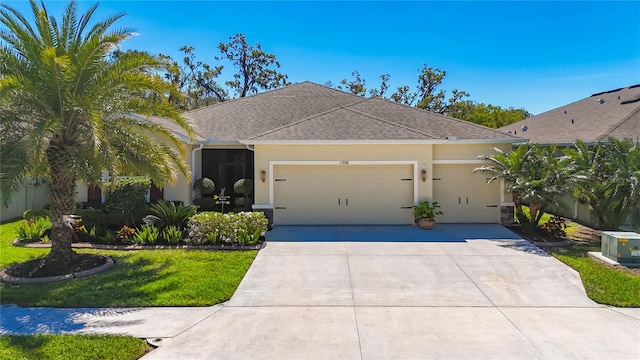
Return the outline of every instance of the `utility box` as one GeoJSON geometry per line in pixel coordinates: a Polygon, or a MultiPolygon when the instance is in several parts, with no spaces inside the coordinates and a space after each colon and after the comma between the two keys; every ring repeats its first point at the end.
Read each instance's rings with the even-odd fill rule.
{"type": "Polygon", "coordinates": [[[602,255],[621,264],[628,263],[636,263],[640,264],[640,234],[633,232],[602,232],[602,240],[601,245],[602,255]]]}

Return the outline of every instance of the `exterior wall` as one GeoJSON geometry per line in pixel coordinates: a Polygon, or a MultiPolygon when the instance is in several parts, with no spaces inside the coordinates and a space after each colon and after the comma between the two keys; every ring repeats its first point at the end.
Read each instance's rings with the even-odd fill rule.
{"type": "MultiPolygon", "coordinates": [[[[468,144],[451,142],[451,144],[363,144],[341,145],[267,145],[261,144],[255,145],[254,169],[255,199],[255,209],[270,210],[274,204],[270,204],[270,184],[273,180],[269,161],[334,161],[338,162],[371,161],[411,161],[417,164],[417,195],[418,201],[427,200],[433,200],[433,177],[434,163],[439,164],[464,164],[468,167],[481,166],[483,162],[478,157],[482,155],[493,155],[496,147],[506,151],[511,149],[511,143],[499,144],[468,144]],[[427,181],[422,181],[420,172],[424,168],[427,172],[427,181]],[[259,178],[262,171],[266,171],[266,178],[264,182],[259,178]]],[[[500,199],[500,211],[496,211],[495,223],[499,222],[503,212],[513,211],[513,206],[510,195],[501,190],[500,199]]],[[[504,186],[494,184],[486,187],[487,192],[496,191],[496,187],[504,190],[504,186]]]]}
{"type": "Polygon", "coordinates": [[[478,160],[478,157],[482,155],[491,155],[496,154],[494,149],[498,148],[504,151],[510,151],[512,148],[512,144],[508,143],[502,144],[457,144],[453,142],[450,144],[440,144],[434,145],[433,152],[435,160],[478,160]]]}
{"type": "Polygon", "coordinates": [[[424,182],[418,179],[418,194],[419,200],[430,200],[432,196],[432,185],[429,179],[432,172],[432,145],[428,144],[420,145],[382,145],[255,145],[254,166],[255,201],[256,205],[274,205],[269,203],[269,183],[271,176],[269,166],[269,161],[366,161],[417,161],[419,169],[424,165],[428,174],[428,179],[424,182]],[[267,178],[264,183],[260,178],[261,170],[267,171],[267,178]]]}
{"type": "Polygon", "coordinates": [[[10,219],[22,217],[23,213],[28,209],[42,209],[48,202],[48,196],[49,192],[47,183],[34,185],[31,180],[25,181],[25,185],[11,197],[10,203],[6,206],[0,203],[0,221],[5,221],[10,219]]]}
{"type": "MultiPolygon", "coordinates": [[[[185,204],[190,204],[192,200],[192,182],[195,177],[193,176],[186,176],[179,174],[175,184],[170,184],[168,183],[164,185],[164,200],[181,201],[185,204]]],[[[186,147],[186,156],[185,163],[193,169],[192,158],[192,147],[188,145],[186,147]]],[[[196,161],[200,151],[195,151],[196,161]]],[[[196,164],[200,164],[197,161],[196,164]]]]}

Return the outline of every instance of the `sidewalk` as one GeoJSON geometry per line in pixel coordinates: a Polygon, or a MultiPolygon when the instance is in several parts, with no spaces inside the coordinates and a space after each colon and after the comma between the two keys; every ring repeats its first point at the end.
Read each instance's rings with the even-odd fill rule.
{"type": "Polygon", "coordinates": [[[2,305],[0,309],[0,334],[12,334],[21,335],[37,333],[114,334],[129,335],[140,338],[170,338],[175,337],[219,311],[224,305],[216,305],[209,307],[161,307],[127,308],[23,308],[13,305],[2,305]]]}

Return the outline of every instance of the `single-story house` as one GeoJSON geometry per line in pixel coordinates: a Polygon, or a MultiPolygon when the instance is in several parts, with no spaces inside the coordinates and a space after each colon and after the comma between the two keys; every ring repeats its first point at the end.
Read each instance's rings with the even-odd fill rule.
{"type": "MultiPolygon", "coordinates": [[[[494,154],[494,149],[510,150],[514,142],[526,141],[504,132],[375,97],[366,98],[310,82],[302,82],[274,90],[197,109],[183,113],[198,135],[191,141],[181,129],[161,118],[152,119],[165,125],[187,143],[187,158],[192,174],[191,182],[184,177],[176,184],[157,189],[151,196],[191,203],[193,199],[192,181],[204,177],[213,179],[217,193],[225,187],[225,195],[233,195],[233,185],[238,179],[248,178],[254,180],[253,209],[265,212],[274,225],[295,224],[413,224],[412,206],[423,200],[437,201],[445,214],[437,218],[440,223],[511,223],[513,219],[513,204],[500,181],[486,184],[486,175],[472,172],[484,162],[478,156],[494,154]]],[[[97,189],[79,185],[77,201],[98,200],[100,195],[97,189]]]]}
{"type": "MultiPolygon", "coordinates": [[[[640,84],[627,87],[597,93],[585,98],[501,128],[500,131],[513,135],[530,139],[531,142],[546,145],[556,145],[560,147],[571,146],[579,139],[587,143],[593,143],[606,141],[610,138],[620,139],[629,138],[636,140],[640,139],[640,84]]],[[[589,206],[577,201],[568,193],[563,201],[567,206],[563,209],[559,209],[560,215],[580,220],[585,223],[598,226],[598,221],[589,206]]]]}
{"type": "MultiPolygon", "coordinates": [[[[203,177],[211,178],[219,189],[224,187],[229,195],[235,181],[242,178],[252,179],[254,184],[254,209],[266,212],[275,225],[290,224],[413,224],[412,206],[422,200],[437,201],[445,214],[438,218],[439,222],[501,223],[501,208],[507,222],[512,220],[513,205],[499,182],[487,184],[485,175],[472,172],[483,162],[477,157],[495,153],[493,148],[510,149],[513,143],[522,140],[503,132],[378,98],[365,98],[310,82],[302,82],[278,89],[193,110],[184,114],[197,132],[199,139],[190,145],[189,158],[193,180],[203,177]]],[[[165,199],[189,202],[192,196],[190,183],[164,187],[165,199]]]]}

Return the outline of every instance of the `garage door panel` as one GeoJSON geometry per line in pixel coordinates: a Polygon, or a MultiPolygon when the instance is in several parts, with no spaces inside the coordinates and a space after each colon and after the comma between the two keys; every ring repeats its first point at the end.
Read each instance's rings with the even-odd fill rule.
{"type": "Polygon", "coordinates": [[[495,181],[489,184],[486,183],[486,175],[472,172],[478,165],[457,165],[434,165],[433,199],[438,202],[444,214],[438,217],[438,222],[449,223],[499,223],[500,215],[499,206],[500,202],[499,183],[495,181]]]}
{"type": "Polygon", "coordinates": [[[410,224],[413,220],[410,209],[402,208],[413,205],[413,170],[411,165],[370,166],[366,165],[338,166],[315,166],[298,165],[294,166],[277,166],[274,170],[276,179],[287,179],[274,183],[274,223],[279,224],[410,224]],[[406,182],[401,179],[411,179],[406,182]]]}

